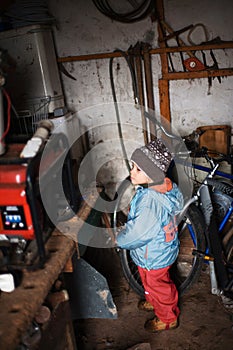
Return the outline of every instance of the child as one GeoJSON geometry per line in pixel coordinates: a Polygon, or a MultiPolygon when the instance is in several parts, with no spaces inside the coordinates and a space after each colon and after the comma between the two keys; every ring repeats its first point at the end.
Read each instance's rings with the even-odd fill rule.
{"type": "Polygon", "coordinates": [[[133,166],[130,173],[132,184],[139,185],[130,205],[130,209],[126,225],[119,233],[116,238],[116,242],[117,246],[130,250],[131,257],[138,268],[145,292],[145,301],[139,301],[139,308],[146,310],[154,310],[156,315],[152,320],[148,320],[145,324],[145,329],[151,332],[155,332],[175,328],[178,326],[178,317],[180,312],[178,306],[178,293],[175,285],[171,279],[169,273],[169,269],[176,259],[178,254],[179,246],[175,216],[182,208],[183,204],[183,197],[176,184],[166,177],[166,173],[172,160],[172,155],[160,139],[156,139],[145,146],[137,149],[133,152],[131,159],[133,166]]]}

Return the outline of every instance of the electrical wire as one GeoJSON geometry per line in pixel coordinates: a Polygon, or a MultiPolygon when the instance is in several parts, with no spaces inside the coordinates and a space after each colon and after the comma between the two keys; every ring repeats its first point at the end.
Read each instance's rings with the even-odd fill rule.
{"type": "Polygon", "coordinates": [[[55,24],[56,20],[49,12],[47,4],[47,1],[43,0],[34,0],[33,2],[30,0],[17,0],[12,3],[4,13],[4,16],[9,19],[12,27],[15,28],[32,24],[55,24]]]}
{"type": "MultiPolygon", "coordinates": [[[[113,74],[113,62],[114,58],[111,58],[109,64],[109,68],[110,80],[115,109],[116,113],[117,121],[118,132],[120,140],[122,150],[124,158],[128,170],[130,173],[130,165],[128,159],[127,154],[124,143],[120,117],[117,99],[116,94],[114,81],[113,74]]],[[[132,80],[132,84],[134,95],[135,103],[138,103],[138,92],[136,80],[135,73],[134,69],[129,59],[129,58],[123,51],[119,50],[115,50],[116,52],[120,52],[125,59],[127,63],[130,70],[132,80]]]]}
{"type": "Polygon", "coordinates": [[[148,16],[152,12],[156,13],[155,5],[155,1],[151,0],[145,0],[141,2],[137,6],[134,10],[127,12],[123,13],[117,12],[110,6],[109,1],[110,0],[93,0],[93,2],[97,9],[106,16],[114,20],[125,23],[130,23],[141,20],[148,16]]]}

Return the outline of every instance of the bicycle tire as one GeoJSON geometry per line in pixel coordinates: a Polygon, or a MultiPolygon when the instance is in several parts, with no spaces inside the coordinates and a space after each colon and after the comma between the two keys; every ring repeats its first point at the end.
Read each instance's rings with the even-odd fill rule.
{"type": "Polygon", "coordinates": [[[233,272],[233,230],[230,231],[231,235],[226,243],[225,248],[225,259],[227,264],[231,264],[231,269],[233,272]]]}
{"type": "Polygon", "coordinates": [[[218,180],[212,179],[207,179],[207,184],[218,190],[223,193],[231,197],[233,197],[233,188],[232,184],[227,183],[224,179],[216,179],[218,180]]]}
{"type": "MultiPolygon", "coordinates": [[[[198,207],[193,204],[189,206],[189,207],[185,215],[179,225],[180,253],[171,270],[172,277],[178,289],[180,295],[183,295],[196,281],[200,275],[203,261],[203,254],[197,254],[193,255],[193,251],[201,252],[205,252],[205,245],[204,220],[201,212],[198,207]],[[196,244],[192,243],[188,228],[192,230],[196,244]],[[181,255],[181,250],[184,254],[184,246],[188,244],[189,248],[188,253],[181,255]]],[[[140,297],[144,297],[144,291],[138,271],[137,267],[131,259],[129,251],[125,249],[119,249],[119,255],[121,264],[124,275],[130,286],[140,297]]],[[[129,188],[133,189],[132,184],[127,179],[123,181],[118,190],[117,198],[114,212],[112,224],[114,228],[125,223],[127,219],[126,211],[122,213],[121,207],[122,199],[127,190],[129,193],[129,188]]],[[[128,198],[126,202],[130,202],[128,198]]],[[[133,195],[133,190],[132,191],[132,197],[133,195]]]]}
{"type": "MultiPolygon", "coordinates": [[[[227,182],[223,177],[219,179],[208,179],[208,185],[212,186],[214,190],[212,193],[212,197],[215,214],[218,223],[222,221],[226,213],[231,206],[233,195],[233,187],[232,183],[227,182]]],[[[222,246],[223,250],[223,254],[226,266],[229,270],[233,271],[233,232],[232,221],[233,215],[232,217],[232,213],[229,219],[221,233],[222,246]]]]}
{"type": "Polygon", "coordinates": [[[180,243],[179,255],[176,261],[173,265],[171,269],[171,274],[174,281],[176,285],[180,295],[182,295],[190,289],[193,285],[198,280],[201,273],[204,259],[204,254],[206,249],[205,228],[205,224],[204,220],[203,215],[200,210],[195,204],[191,204],[188,208],[186,213],[183,218],[178,227],[178,231],[180,243]],[[193,238],[190,236],[193,235],[193,238]]]}

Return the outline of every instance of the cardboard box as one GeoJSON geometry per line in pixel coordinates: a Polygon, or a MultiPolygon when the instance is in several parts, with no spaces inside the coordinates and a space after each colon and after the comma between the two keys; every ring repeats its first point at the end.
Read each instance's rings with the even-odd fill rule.
{"type": "Polygon", "coordinates": [[[202,147],[206,147],[211,151],[215,151],[223,154],[227,154],[230,153],[231,126],[227,125],[209,125],[207,126],[202,126],[197,128],[196,130],[199,134],[200,132],[199,141],[199,146],[202,147]]]}

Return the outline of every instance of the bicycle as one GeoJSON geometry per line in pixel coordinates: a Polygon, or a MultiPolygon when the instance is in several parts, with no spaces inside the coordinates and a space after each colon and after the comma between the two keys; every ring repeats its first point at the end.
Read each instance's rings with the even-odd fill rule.
{"type": "MultiPolygon", "coordinates": [[[[198,164],[187,164],[193,169],[201,170],[207,173],[206,177],[201,182],[195,190],[193,196],[188,200],[178,218],[178,228],[180,244],[180,249],[178,257],[171,270],[172,276],[177,287],[180,295],[182,295],[190,289],[200,276],[204,261],[209,264],[212,294],[221,295],[228,304],[229,298],[233,300],[233,227],[232,222],[233,216],[233,185],[225,180],[233,180],[233,176],[217,170],[221,161],[225,161],[229,164],[233,165],[233,156],[219,154],[217,159],[211,155],[207,148],[203,148],[189,152],[193,156],[204,157],[207,161],[210,167],[206,167],[198,164]]],[[[134,187],[131,183],[128,176],[120,185],[115,196],[115,205],[112,217],[112,226],[115,230],[127,221],[128,206],[135,191],[134,187]]],[[[137,267],[131,259],[128,251],[124,249],[118,249],[123,272],[130,286],[140,297],[144,297],[144,291],[137,268],[137,267]]],[[[177,138],[177,136],[169,132],[157,121],[145,112],[147,118],[152,119],[163,133],[169,138],[177,138]]],[[[184,162],[184,158],[177,156],[175,161],[184,162]]]]}

